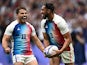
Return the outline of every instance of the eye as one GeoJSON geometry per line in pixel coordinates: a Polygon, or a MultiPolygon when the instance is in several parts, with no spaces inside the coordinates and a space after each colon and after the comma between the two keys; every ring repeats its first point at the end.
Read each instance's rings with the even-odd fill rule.
{"type": "Polygon", "coordinates": [[[25,13],[20,13],[23,14],[25,13]]]}
{"type": "Polygon", "coordinates": [[[26,12],[25,14],[27,14],[26,12]]]}

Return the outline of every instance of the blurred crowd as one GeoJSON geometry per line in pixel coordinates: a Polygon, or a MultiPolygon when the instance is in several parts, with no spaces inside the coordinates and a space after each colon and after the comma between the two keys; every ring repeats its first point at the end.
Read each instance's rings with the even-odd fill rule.
{"type": "MultiPolygon", "coordinates": [[[[5,29],[8,24],[12,22],[12,21],[16,19],[15,9],[19,6],[25,6],[28,10],[29,11],[28,22],[32,24],[35,28],[38,36],[40,39],[41,40],[43,40],[43,36],[42,35],[40,26],[41,20],[42,19],[40,14],[40,10],[42,5],[43,4],[47,2],[50,2],[54,4],[55,8],[55,13],[59,14],[61,16],[65,19],[69,26],[70,30],[70,31],[72,35],[74,46],[75,49],[78,50],[76,49],[78,46],[79,45],[75,46],[76,42],[77,43],[81,44],[83,47],[84,49],[84,46],[87,42],[87,0],[0,0],[0,43],[5,29]]],[[[76,51],[74,52],[78,52],[79,51],[76,51]]],[[[83,51],[85,49],[81,50],[83,51]]],[[[81,52],[83,53],[85,52],[83,52],[81,52]]]]}
{"type": "MultiPolygon", "coordinates": [[[[24,6],[28,9],[29,13],[29,17],[28,20],[29,18],[28,22],[29,22],[34,25],[34,26],[36,30],[38,35],[40,34],[41,35],[40,31],[40,24],[41,18],[40,11],[42,4],[46,3],[47,2],[52,2],[55,6],[55,12],[61,16],[64,17],[68,24],[71,32],[79,27],[80,28],[82,28],[84,35],[84,36],[86,40],[87,43],[87,37],[86,39],[87,35],[87,1],[85,0],[0,0],[0,31],[3,27],[4,29],[2,30],[4,30],[6,26],[10,23],[16,18],[15,15],[16,15],[15,13],[15,9],[19,6],[24,6]]],[[[40,36],[41,41],[43,39],[42,36],[40,36]]],[[[0,34],[1,36],[1,31],[0,34]]]]}

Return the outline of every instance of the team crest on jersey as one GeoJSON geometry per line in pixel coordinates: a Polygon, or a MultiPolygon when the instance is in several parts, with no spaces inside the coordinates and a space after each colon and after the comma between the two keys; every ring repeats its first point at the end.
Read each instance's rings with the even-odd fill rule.
{"type": "Polygon", "coordinates": [[[46,24],[45,28],[49,28],[48,27],[46,24]]]}
{"type": "Polygon", "coordinates": [[[17,28],[17,30],[20,30],[20,28],[17,28]]]}

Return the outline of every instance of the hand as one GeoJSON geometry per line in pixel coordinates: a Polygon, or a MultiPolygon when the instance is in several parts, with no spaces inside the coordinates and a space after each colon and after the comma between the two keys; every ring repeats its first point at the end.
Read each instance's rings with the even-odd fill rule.
{"type": "Polygon", "coordinates": [[[60,50],[52,50],[56,52],[55,56],[56,55],[59,55],[63,52],[60,50]]]}
{"type": "Polygon", "coordinates": [[[11,51],[12,50],[8,47],[4,49],[7,54],[9,54],[11,51]]]}
{"type": "Polygon", "coordinates": [[[60,55],[62,52],[61,50],[52,50],[56,52],[55,55],[53,52],[53,55],[49,56],[46,57],[50,58],[55,57],[60,55]]]}
{"type": "Polygon", "coordinates": [[[50,55],[47,55],[45,51],[43,51],[44,55],[44,57],[50,57],[50,55]]]}
{"type": "Polygon", "coordinates": [[[46,53],[47,52],[43,51],[44,57],[47,57],[46,53]]]}

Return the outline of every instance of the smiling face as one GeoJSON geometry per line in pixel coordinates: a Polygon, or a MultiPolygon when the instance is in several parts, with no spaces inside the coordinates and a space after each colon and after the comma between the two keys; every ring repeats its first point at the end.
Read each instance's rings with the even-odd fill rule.
{"type": "Polygon", "coordinates": [[[48,9],[43,5],[41,9],[41,13],[43,18],[46,19],[48,16],[48,9]]]}
{"type": "Polygon", "coordinates": [[[28,15],[26,10],[24,9],[20,9],[17,15],[18,19],[20,23],[25,23],[27,20],[27,15],[28,15]]]}

